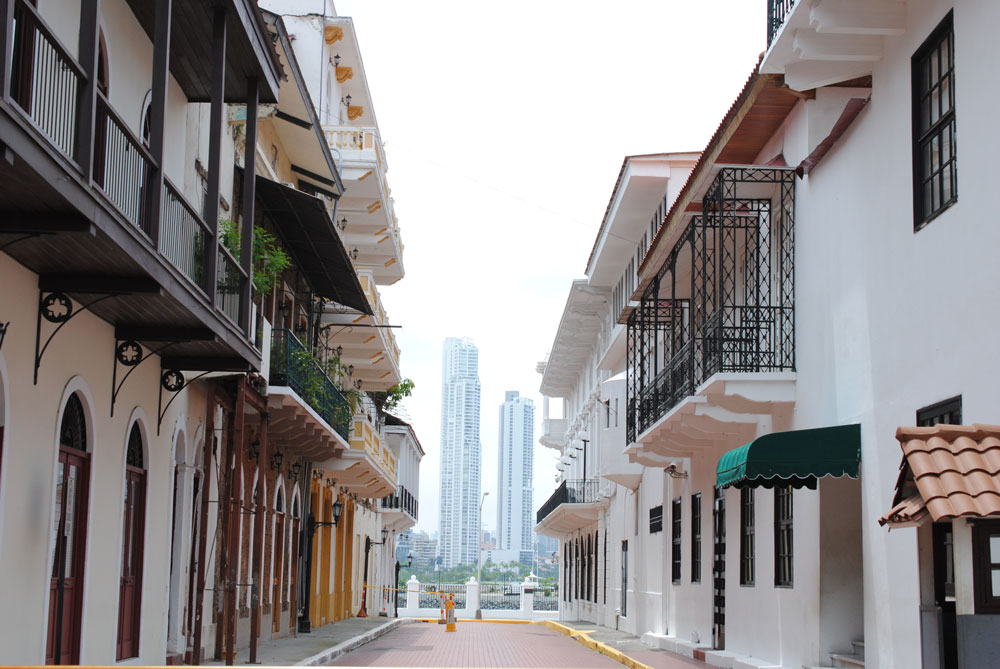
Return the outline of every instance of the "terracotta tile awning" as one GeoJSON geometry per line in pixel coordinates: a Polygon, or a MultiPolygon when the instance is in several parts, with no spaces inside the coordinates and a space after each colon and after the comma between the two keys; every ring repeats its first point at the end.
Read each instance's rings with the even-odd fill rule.
{"type": "Polygon", "coordinates": [[[919,525],[928,519],[938,521],[964,516],[979,517],[1000,515],[1000,426],[975,424],[970,426],[940,424],[932,427],[900,427],[896,434],[904,454],[891,510],[878,520],[880,524],[898,527],[919,525]]]}

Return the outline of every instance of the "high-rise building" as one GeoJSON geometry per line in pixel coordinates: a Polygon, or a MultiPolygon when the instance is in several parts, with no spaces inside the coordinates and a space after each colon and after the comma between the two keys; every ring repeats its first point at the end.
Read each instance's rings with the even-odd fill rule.
{"type": "Polygon", "coordinates": [[[498,492],[497,515],[497,542],[499,550],[510,555],[510,561],[530,562],[532,558],[534,538],[532,518],[533,502],[533,487],[534,407],[532,400],[519,396],[519,391],[507,391],[499,412],[498,461],[497,488],[498,492]]]}
{"type": "Polygon", "coordinates": [[[443,567],[451,567],[461,564],[475,564],[479,545],[480,511],[481,444],[480,439],[480,383],[478,375],[478,349],[469,338],[448,338],[444,341],[442,386],[439,547],[443,567]]]}

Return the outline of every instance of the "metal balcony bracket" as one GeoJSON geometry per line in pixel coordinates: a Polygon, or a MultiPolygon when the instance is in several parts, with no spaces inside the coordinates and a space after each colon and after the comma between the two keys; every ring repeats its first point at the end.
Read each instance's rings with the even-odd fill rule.
{"type": "Polygon", "coordinates": [[[36,324],[34,371],[33,384],[38,385],[38,371],[44,354],[55,335],[71,320],[79,314],[89,310],[97,304],[121,293],[105,293],[75,309],[73,301],[64,293],[55,291],[50,292],[40,289],[39,294],[39,306],[36,324]],[[49,333],[43,345],[41,341],[43,319],[49,323],[54,324],[55,328],[49,333]]]}
{"type": "Polygon", "coordinates": [[[143,346],[134,339],[121,339],[116,336],[115,345],[115,354],[113,364],[113,377],[110,414],[113,418],[116,400],[126,380],[141,363],[169,347],[178,343],[178,341],[168,341],[157,348],[144,351],[143,346]],[[120,366],[128,369],[118,380],[120,366]]]}
{"type": "Polygon", "coordinates": [[[190,383],[199,379],[211,372],[207,371],[200,372],[189,380],[185,379],[183,372],[178,369],[164,369],[161,374],[158,400],[157,421],[157,435],[159,437],[162,421],[171,404],[190,383]],[[172,394],[164,406],[163,400],[164,390],[172,394]]]}
{"type": "Polygon", "coordinates": [[[27,233],[8,241],[0,246],[0,251],[4,251],[9,247],[17,243],[40,236],[41,233],[27,233]]]}

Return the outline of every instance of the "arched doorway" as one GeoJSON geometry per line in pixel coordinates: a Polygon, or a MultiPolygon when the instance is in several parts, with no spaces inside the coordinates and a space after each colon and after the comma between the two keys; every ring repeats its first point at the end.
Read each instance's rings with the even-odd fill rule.
{"type": "Polygon", "coordinates": [[[141,606],[141,591],[144,537],[146,471],[144,466],[143,437],[138,423],[134,423],[129,434],[126,456],[125,489],[124,503],[118,627],[117,660],[138,656],[141,606]]]}
{"type": "Polygon", "coordinates": [[[60,423],[58,464],[56,474],[55,504],[56,510],[52,529],[52,547],[46,660],[46,664],[78,664],[82,609],[90,455],[88,451],[87,425],[84,408],[78,395],[74,392],[68,399],[60,423]]]}

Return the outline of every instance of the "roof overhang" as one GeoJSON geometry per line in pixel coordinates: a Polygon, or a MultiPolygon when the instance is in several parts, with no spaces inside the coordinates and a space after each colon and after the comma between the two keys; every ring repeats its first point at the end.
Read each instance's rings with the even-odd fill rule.
{"type": "Polygon", "coordinates": [[[860,424],[769,433],[726,453],[719,459],[716,486],[720,488],[733,487],[742,488],[786,486],[816,488],[818,479],[829,476],[858,478],[861,454],[860,424]]]}
{"type": "Polygon", "coordinates": [[[307,86],[294,54],[288,32],[280,16],[271,12],[263,11],[263,17],[277,39],[276,44],[279,61],[289,75],[281,82],[274,122],[275,130],[299,179],[321,192],[326,192],[338,197],[343,193],[344,187],[329,148],[307,86]]]}
{"type": "Polygon", "coordinates": [[[1000,515],[1000,426],[976,424],[968,426],[940,424],[932,427],[900,427],[895,435],[904,453],[891,509],[879,519],[879,523],[894,528],[920,525],[929,520],[936,522],[962,517],[979,518],[1000,515]]]}
{"type": "Polygon", "coordinates": [[[290,251],[299,270],[307,276],[316,294],[370,315],[372,311],[353,266],[323,201],[316,197],[257,175],[256,182],[256,197],[263,213],[273,221],[283,243],[290,251]]]}
{"type": "Polygon", "coordinates": [[[347,441],[289,386],[268,386],[268,409],[270,416],[268,428],[268,439],[282,452],[302,457],[308,460],[323,460],[332,458],[350,447],[347,441]]]}
{"type": "Polygon", "coordinates": [[[638,300],[667,258],[687,224],[687,218],[701,211],[701,199],[717,173],[720,165],[748,165],[754,163],[768,142],[800,99],[799,95],[784,86],[782,77],[775,75],[759,74],[755,68],[743,89],[725,116],[697,162],[686,183],[669,210],[638,269],[639,281],[631,299],[638,300]]]}
{"type": "Polygon", "coordinates": [[[606,313],[611,294],[610,289],[592,286],[585,280],[575,280],[572,285],[549,357],[545,364],[540,390],[545,395],[551,397],[568,397],[572,394],[576,381],[592,353],[600,330],[602,318],[606,313]]]}

